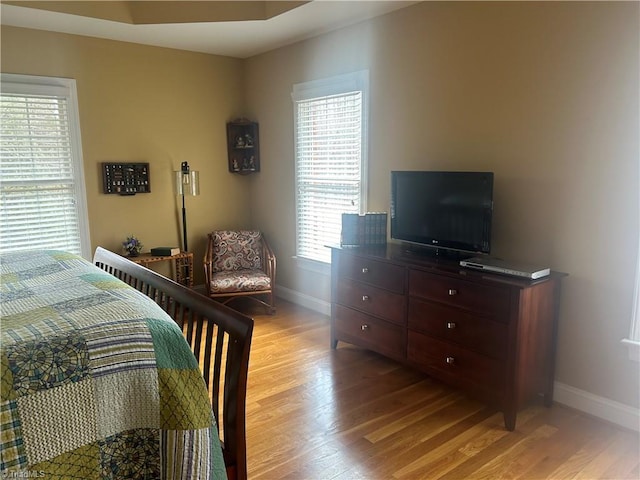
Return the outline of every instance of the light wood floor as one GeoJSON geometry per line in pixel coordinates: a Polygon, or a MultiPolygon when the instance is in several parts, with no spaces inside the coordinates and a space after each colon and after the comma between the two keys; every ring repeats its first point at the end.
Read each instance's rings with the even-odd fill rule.
{"type": "Polygon", "coordinates": [[[559,405],[548,408],[535,403],[519,413],[515,432],[504,430],[502,414],[417,372],[378,355],[341,343],[336,351],[329,348],[329,318],[279,300],[275,316],[263,315],[259,309],[238,308],[255,317],[255,325],[250,364],[247,407],[248,467],[250,479],[492,479],[640,479],[639,437],[637,433],[619,428],[559,405]]]}

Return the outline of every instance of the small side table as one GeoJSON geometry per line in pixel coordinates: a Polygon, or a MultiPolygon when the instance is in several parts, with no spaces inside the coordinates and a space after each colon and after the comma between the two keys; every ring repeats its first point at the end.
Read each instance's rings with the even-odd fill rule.
{"type": "Polygon", "coordinates": [[[189,288],[193,288],[193,252],[182,252],[172,256],[154,256],[149,253],[141,254],[136,257],[126,257],[135,263],[140,264],[146,267],[151,263],[171,261],[173,264],[174,280],[179,283],[189,288]]]}

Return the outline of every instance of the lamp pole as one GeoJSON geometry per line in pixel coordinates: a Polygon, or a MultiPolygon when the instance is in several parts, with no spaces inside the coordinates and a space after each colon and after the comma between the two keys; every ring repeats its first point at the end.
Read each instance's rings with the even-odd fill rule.
{"type": "Polygon", "coordinates": [[[187,236],[186,217],[185,198],[183,193],[182,196],[182,208],[183,230],[183,241],[184,251],[186,252],[188,251],[187,236]]]}
{"type": "Polygon", "coordinates": [[[183,234],[183,241],[184,251],[186,252],[188,251],[187,232],[186,216],[185,199],[185,176],[188,183],[189,179],[189,166],[187,162],[182,162],[181,166],[182,184],[182,190],[181,188],[182,196],[182,212],[183,234]]]}

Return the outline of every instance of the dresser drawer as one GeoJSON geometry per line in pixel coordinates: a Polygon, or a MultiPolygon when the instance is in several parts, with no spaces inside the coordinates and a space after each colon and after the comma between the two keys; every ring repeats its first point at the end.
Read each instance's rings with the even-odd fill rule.
{"type": "Polygon", "coordinates": [[[510,302],[510,292],[509,288],[471,282],[446,276],[432,274],[417,270],[409,270],[409,295],[429,299],[474,311],[480,312],[484,315],[493,315],[496,320],[507,322],[510,302]]]}
{"type": "Polygon", "coordinates": [[[340,305],[334,305],[334,332],[336,339],[346,341],[397,359],[404,359],[405,343],[404,329],[396,325],[377,319],[365,314],[340,305]]]}
{"type": "Polygon", "coordinates": [[[418,332],[409,331],[407,345],[407,359],[420,368],[456,385],[466,387],[472,386],[482,392],[491,392],[498,393],[502,391],[505,383],[505,367],[503,362],[482,355],[449,342],[446,342],[418,332]]]}
{"type": "Polygon", "coordinates": [[[395,292],[400,293],[405,293],[405,285],[406,271],[404,267],[362,257],[341,253],[340,256],[338,270],[338,278],[349,278],[395,292]]]}
{"type": "Polygon", "coordinates": [[[476,351],[482,354],[501,360],[506,359],[507,351],[508,325],[490,320],[476,315],[468,311],[442,304],[422,300],[410,297],[408,309],[408,327],[413,330],[445,340],[476,351]]]}
{"type": "Polygon", "coordinates": [[[387,291],[364,283],[357,282],[347,279],[338,281],[336,296],[336,303],[356,309],[371,314],[400,325],[406,325],[406,298],[404,295],[387,291]]]}

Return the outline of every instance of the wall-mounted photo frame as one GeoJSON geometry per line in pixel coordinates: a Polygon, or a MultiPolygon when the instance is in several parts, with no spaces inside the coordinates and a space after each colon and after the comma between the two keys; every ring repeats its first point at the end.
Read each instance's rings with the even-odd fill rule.
{"type": "Polygon", "coordinates": [[[103,178],[103,194],[135,195],[137,193],[150,193],[149,163],[134,163],[102,162],[103,178]]]}

